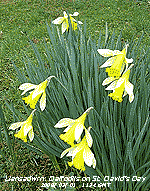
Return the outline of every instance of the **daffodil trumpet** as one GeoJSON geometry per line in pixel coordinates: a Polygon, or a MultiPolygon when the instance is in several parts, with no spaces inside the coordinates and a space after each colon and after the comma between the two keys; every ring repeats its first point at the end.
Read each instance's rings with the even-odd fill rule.
{"type": "Polygon", "coordinates": [[[107,72],[109,77],[113,77],[117,78],[120,77],[124,69],[124,68],[126,64],[126,70],[128,67],[128,63],[132,63],[133,62],[133,58],[129,59],[126,58],[127,48],[130,45],[126,44],[124,49],[122,51],[116,50],[112,51],[114,50],[106,49],[99,49],[97,50],[102,56],[107,57],[111,56],[111,58],[110,58],[101,66],[99,67],[101,68],[111,66],[110,68],[106,68],[106,72],[107,72]]]}
{"type": "MultiPolygon", "coordinates": [[[[59,17],[53,21],[51,22],[54,24],[62,24],[62,34],[67,30],[68,32],[69,27],[68,16],[66,12],[64,10],[63,15],[64,13],[64,17],[59,17]]],[[[77,23],[80,24],[84,24],[80,21],[76,21],[72,16],[78,16],[80,14],[78,12],[74,12],[74,14],[72,15],[73,14],[69,14],[70,19],[72,26],[73,30],[76,30],[77,28],[77,23]]]]}
{"type": "MultiPolygon", "coordinates": [[[[112,97],[112,99],[118,101],[118,102],[122,102],[122,94],[124,98],[128,93],[129,97],[129,101],[130,103],[134,100],[133,87],[134,87],[132,83],[129,82],[129,78],[130,70],[133,66],[135,64],[132,64],[129,68],[125,70],[122,76],[118,79],[112,82],[106,89],[107,90],[113,90],[113,93],[111,93],[107,96],[112,97]]],[[[104,80],[103,85],[105,85],[111,82],[112,80],[112,78],[108,78],[104,80]]]]}
{"type": "Polygon", "coordinates": [[[68,162],[69,166],[73,166],[78,169],[81,170],[85,171],[85,170],[84,161],[86,165],[90,167],[93,165],[93,168],[97,167],[96,166],[96,160],[94,156],[94,155],[90,149],[92,145],[91,143],[89,146],[89,142],[92,143],[92,137],[90,136],[89,129],[87,131],[85,128],[85,135],[80,143],[77,144],[63,151],[61,155],[61,159],[66,153],[69,153],[65,156],[72,156],[72,162],[68,162]]]}
{"type": "Polygon", "coordinates": [[[93,109],[93,107],[88,108],[79,118],[78,118],[74,120],[75,119],[65,118],[61,119],[54,127],[56,128],[60,128],[68,126],[68,127],[63,131],[67,133],[63,134],[62,133],[59,137],[64,141],[68,143],[69,145],[74,146],[74,141],[78,142],[76,143],[80,142],[81,138],[81,135],[83,131],[84,128],[85,130],[84,122],[91,109],[93,109]]]}
{"type": "Polygon", "coordinates": [[[35,110],[37,109],[33,110],[29,117],[28,117],[26,121],[22,122],[17,122],[12,124],[9,128],[9,129],[14,130],[20,127],[21,125],[21,129],[15,134],[13,135],[16,137],[21,139],[25,142],[27,142],[27,133],[31,143],[32,139],[33,141],[34,135],[32,123],[33,116],[35,111],[37,111],[35,110]]]}
{"type": "Polygon", "coordinates": [[[40,107],[42,111],[45,109],[46,105],[46,92],[45,90],[49,83],[52,77],[53,78],[54,78],[66,89],[58,79],[54,76],[51,76],[49,77],[43,82],[38,85],[35,85],[30,83],[26,83],[22,84],[19,88],[20,90],[24,90],[22,94],[20,95],[23,95],[28,91],[32,89],[34,89],[34,90],[30,92],[29,91],[30,95],[21,99],[25,100],[25,103],[29,104],[32,109],[35,109],[35,106],[40,97],[41,97],[40,102],[40,107]],[[42,94],[42,98],[41,96],[42,94]]]}

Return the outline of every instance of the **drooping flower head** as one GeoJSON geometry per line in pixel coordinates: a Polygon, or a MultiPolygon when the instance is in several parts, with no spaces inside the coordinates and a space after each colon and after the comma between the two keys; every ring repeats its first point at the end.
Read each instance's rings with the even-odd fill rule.
{"type": "Polygon", "coordinates": [[[106,57],[113,56],[107,60],[100,68],[111,66],[110,68],[106,68],[106,72],[107,72],[109,77],[116,77],[116,78],[120,77],[124,69],[125,64],[126,66],[126,70],[128,66],[128,63],[132,63],[133,62],[133,58],[129,59],[126,58],[127,48],[129,46],[128,43],[122,51],[116,50],[113,51],[108,49],[99,49],[97,50],[102,56],[106,57]]]}
{"type": "MultiPolygon", "coordinates": [[[[62,35],[67,29],[67,32],[69,27],[68,16],[67,14],[64,10],[63,15],[64,13],[64,17],[59,17],[53,21],[51,22],[54,24],[62,24],[62,35]]],[[[72,16],[78,16],[80,14],[78,12],[74,12],[74,14],[72,15],[73,14],[69,14],[71,23],[72,25],[73,30],[76,30],[77,28],[77,22],[80,24],[84,24],[80,21],[76,21],[72,16]]]]}
{"type": "MultiPolygon", "coordinates": [[[[112,82],[106,89],[107,90],[113,90],[113,93],[110,93],[108,96],[112,97],[112,99],[118,101],[118,102],[122,102],[122,94],[123,96],[123,97],[128,94],[129,95],[129,99],[130,103],[132,102],[134,98],[133,89],[134,85],[129,82],[129,76],[131,67],[133,67],[133,63],[128,69],[124,71],[123,75],[119,79],[112,82]],[[123,94],[124,92],[124,96],[123,94]]],[[[103,81],[103,85],[105,85],[108,83],[104,83],[103,81]]],[[[108,79],[104,81],[109,81],[108,79]]]]}
{"type": "Polygon", "coordinates": [[[74,145],[74,143],[75,139],[78,143],[80,141],[80,137],[83,131],[84,128],[85,130],[84,122],[86,117],[91,109],[93,109],[93,107],[88,108],[77,120],[76,118],[76,120],[68,118],[64,118],[59,121],[54,127],[59,128],[60,128],[64,127],[69,126],[63,131],[67,133],[63,134],[62,133],[59,137],[66,142],[72,146],[74,145]]]}
{"type": "MultiPolygon", "coordinates": [[[[35,109],[35,106],[41,95],[42,95],[41,99],[40,100],[40,107],[42,111],[45,109],[46,105],[46,94],[45,90],[48,85],[50,81],[53,77],[57,79],[55,76],[51,76],[49,77],[43,82],[38,85],[35,85],[30,83],[26,83],[22,84],[19,88],[20,90],[24,90],[22,94],[21,95],[25,94],[28,91],[32,89],[34,89],[34,90],[30,92],[30,95],[24,98],[21,99],[25,100],[25,103],[30,104],[30,107],[33,109],[35,109]]],[[[64,87],[63,84],[62,86],[64,87]]],[[[58,79],[57,81],[59,81],[58,79]]],[[[61,83],[60,81],[59,83],[61,83]]]]}
{"type": "Polygon", "coordinates": [[[34,136],[33,128],[32,123],[33,116],[36,109],[34,110],[33,110],[29,117],[28,117],[26,121],[22,122],[17,122],[12,124],[9,128],[10,129],[14,130],[20,127],[21,125],[21,129],[15,134],[14,135],[14,136],[19,138],[23,140],[25,142],[27,142],[27,133],[30,140],[31,141],[33,140],[34,136]]]}
{"type": "Polygon", "coordinates": [[[96,161],[94,155],[90,149],[92,145],[92,138],[88,130],[85,129],[85,135],[81,142],[63,151],[61,155],[61,159],[67,152],[69,153],[65,156],[72,156],[72,162],[68,162],[69,166],[75,165],[74,166],[74,167],[80,170],[86,171],[85,170],[84,161],[85,163],[85,164],[91,167],[93,164],[93,168],[95,168],[96,164],[96,161]]]}

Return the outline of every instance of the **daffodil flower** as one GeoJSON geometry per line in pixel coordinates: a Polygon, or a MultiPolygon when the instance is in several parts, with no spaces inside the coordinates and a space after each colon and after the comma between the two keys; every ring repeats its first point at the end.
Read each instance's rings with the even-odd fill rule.
{"type": "Polygon", "coordinates": [[[27,142],[27,133],[30,140],[31,141],[33,140],[34,136],[33,128],[32,123],[32,121],[33,115],[36,109],[34,110],[33,110],[29,117],[28,117],[26,121],[22,122],[17,122],[12,124],[9,128],[9,129],[14,130],[20,127],[21,125],[21,129],[17,132],[19,133],[14,134],[14,136],[19,138],[23,140],[25,142],[27,142]]]}
{"type": "Polygon", "coordinates": [[[66,153],[69,153],[65,156],[72,156],[72,162],[68,162],[69,166],[75,165],[74,166],[74,167],[80,170],[86,171],[85,170],[84,161],[86,165],[91,167],[93,164],[93,168],[97,167],[96,166],[96,160],[94,156],[94,155],[90,149],[90,148],[92,145],[93,144],[89,145],[89,142],[93,143],[92,142],[92,137],[88,135],[90,135],[88,130],[85,130],[85,135],[81,142],[75,145],[74,146],[63,151],[61,155],[61,159],[66,153]],[[89,141],[87,141],[87,140],[88,137],[88,140],[91,140],[89,141]]]}
{"type": "Polygon", "coordinates": [[[116,78],[120,77],[124,69],[125,63],[126,65],[126,70],[128,67],[128,63],[132,63],[133,62],[133,58],[129,59],[126,58],[127,48],[129,46],[128,43],[122,51],[116,50],[112,51],[114,50],[104,49],[100,49],[96,50],[103,56],[106,57],[113,56],[107,60],[102,66],[99,67],[101,68],[111,66],[110,68],[106,68],[106,72],[108,72],[108,76],[111,77],[116,77],[116,78]]]}
{"type": "MultiPolygon", "coordinates": [[[[34,89],[34,90],[30,92],[30,95],[24,98],[21,99],[25,100],[25,103],[30,104],[30,107],[33,109],[35,109],[35,106],[41,95],[42,95],[41,99],[40,100],[40,107],[42,111],[45,109],[46,105],[46,94],[45,90],[48,85],[50,81],[53,77],[57,79],[55,76],[51,76],[49,77],[43,82],[38,85],[35,85],[30,83],[26,83],[22,84],[19,88],[20,90],[24,90],[22,94],[21,95],[25,94],[28,91],[32,89],[34,89]]],[[[61,85],[65,88],[62,84],[61,85]]],[[[61,83],[60,81],[59,83],[61,83]]]]}
{"type": "MultiPolygon", "coordinates": [[[[68,17],[67,13],[65,11],[63,12],[64,16],[65,17],[59,17],[53,21],[51,22],[54,24],[62,24],[62,35],[67,29],[68,31],[69,26],[68,17]]],[[[80,21],[76,21],[72,16],[78,16],[80,14],[78,12],[74,12],[74,14],[72,15],[73,14],[69,14],[73,30],[76,30],[77,28],[77,22],[80,24],[84,24],[80,21]]]]}
{"type": "Polygon", "coordinates": [[[76,120],[68,118],[64,118],[59,121],[54,127],[59,128],[60,128],[64,127],[69,126],[63,131],[67,133],[63,134],[62,133],[59,137],[66,142],[72,146],[74,146],[74,142],[76,139],[77,143],[80,141],[80,137],[83,131],[84,128],[85,130],[84,122],[86,117],[91,109],[93,109],[93,107],[88,108],[79,118],[76,119],[76,120]]]}
{"type": "MultiPolygon", "coordinates": [[[[117,80],[113,81],[106,89],[107,90],[113,90],[113,93],[110,93],[108,96],[112,97],[112,99],[118,101],[118,102],[122,102],[122,94],[124,98],[128,93],[129,97],[129,101],[130,103],[132,102],[134,98],[133,89],[134,85],[129,82],[129,77],[131,66],[132,68],[134,64],[132,64],[129,68],[125,70],[122,76],[123,77],[121,77],[117,80]],[[124,96],[123,94],[124,91],[124,96]]],[[[107,81],[102,83],[104,84],[102,85],[105,85],[112,80],[109,80],[110,78],[104,81],[107,81]]]]}

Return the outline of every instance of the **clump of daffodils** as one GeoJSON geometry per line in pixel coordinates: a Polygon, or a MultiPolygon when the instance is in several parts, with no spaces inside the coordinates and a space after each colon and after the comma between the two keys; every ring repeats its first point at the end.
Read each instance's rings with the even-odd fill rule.
{"type": "MultiPolygon", "coordinates": [[[[54,24],[62,24],[62,34],[67,30],[68,32],[69,26],[68,16],[66,12],[64,10],[63,15],[64,13],[64,17],[59,17],[53,21],[51,22],[54,24]]],[[[72,16],[78,16],[80,14],[78,12],[74,12],[73,15],[71,14],[69,14],[70,19],[72,26],[73,30],[76,30],[77,28],[77,23],[80,24],[84,24],[80,21],[76,21],[72,16]]]]}
{"type": "MultiPolygon", "coordinates": [[[[130,70],[133,65],[133,64],[123,73],[122,77],[121,77],[117,80],[116,80],[109,85],[106,89],[107,90],[113,90],[113,93],[111,93],[107,96],[112,97],[112,99],[118,101],[118,102],[122,102],[122,95],[123,97],[126,96],[128,93],[129,97],[129,102],[131,103],[133,100],[134,99],[133,88],[134,87],[132,83],[129,82],[129,78],[130,70]]],[[[104,83],[103,81],[103,85],[105,85],[109,82],[105,82],[108,80],[106,79],[104,83]]]]}
{"type": "Polygon", "coordinates": [[[106,67],[110,66],[110,68],[106,68],[106,72],[107,72],[109,77],[104,80],[102,84],[103,86],[109,84],[111,81],[112,83],[105,89],[108,90],[113,90],[113,93],[111,93],[107,96],[112,97],[113,100],[120,102],[122,102],[122,95],[123,97],[128,94],[129,96],[129,100],[130,104],[133,100],[134,99],[133,90],[134,85],[129,82],[129,78],[130,70],[133,66],[133,64],[129,67],[128,68],[128,63],[132,63],[133,62],[133,58],[129,59],[126,58],[127,48],[129,46],[128,43],[122,51],[117,50],[103,49],[99,49],[97,50],[102,56],[107,57],[111,56],[100,68],[106,67]],[[124,72],[123,71],[125,67],[126,65],[126,68],[124,72]]]}
{"type": "Polygon", "coordinates": [[[129,59],[126,58],[127,48],[129,46],[128,43],[122,51],[116,50],[112,51],[114,50],[106,49],[99,49],[96,51],[100,52],[98,53],[105,57],[109,57],[111,56],[111,58],[110,58],[101,66],[99,67],[101,68],[111,66],[110,68],[106,68],[106,72],[107,72],[109,77],[116,77],[116,78],[120,77],[124,69],[124,68],[126,64],[126,68],[128,67],[128,63],[132,63],[133,62],[133,58],[129,59]]]}
{"type": "Polygon", "coordinates": [[[96,160],[94,156],[94,155],[90,149],[92,145],[93,140],[92,139],[91,135],[90,135],[88,130],[85,129],[85,135],[81,142],[63,151],[61,155],[61,158],[68,152],[67,156],[72,156],[72,162],[68,162],[69,166],[75,165],[74,166],[74,167],[80,170],[86,171],[85,170],[84,161],[86,164],[86,165],[91,167],[93,164],[93,168],[97,167],[96,166],[96,160]],[[88,143],[90,142],[91,144],[88,143]]]}
{"type": "Polygon", "coordinates": [[[82,133],[85,128],[84,124],[86,117],[90,111],[90,110],[94,108],[92,107],[89,108],[78,118],[74,120],[75,119],[65,118],[61,119],[54,127],[56,128],[60,128],[68,126],[68,127],[63,131],[67,133],[63,134],[62,133],[59,137],[64,141],[71,145],[72,146],[74,146],[74,141],[79,142],[80,142],[80,138],[82,133]]]}
{"type": "Polygon", "coordinates": [[[90,149],[92,145],[93,141],[91,136],[89,132],[91,127],[87,130],[84,125],[84,122],[86,117],[91,109],[93,109],[93,107],[90,107],[78,118],[76,120],[68,118],[61,119],[54,127],[59,128],[69,126],[63,131],[67,133],[63,134],[62,133],[59,137],[66,142],[72,146],[61,153],[61,158],[68,152],[67,156],[72,156],[72,162],[68,162],[69,166],[75,165],[74,166],[74,167],[80,170],[85,170],[84,163],[84,162],[89,166],[93,165],[93,167],[94,169],[96,165],[96,161],[93,154],[90,149]],[[84,129],[85,133],[85,135],[83,139],[81,141],[81,135],[84,129]],[[74,144],[74,141],[78,142],[76,143],[78,144],[74,144]]]}

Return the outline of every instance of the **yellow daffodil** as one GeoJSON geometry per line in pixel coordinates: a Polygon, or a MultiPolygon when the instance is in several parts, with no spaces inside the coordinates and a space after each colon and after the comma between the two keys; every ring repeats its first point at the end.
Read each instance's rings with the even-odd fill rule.
{"type": "Polygon", "coordinates": [[[24,98],[21,99],[25,100],[25,103],[30,104],[30,107],[33,109],[35,109],[35,106],[41,95],[42,95],[41,99],[40,100],[40,107],[42,111],[45,109],[46,105],[46,94],[45,90],[48,85],[52,77],[56,78],[55,76],[51,76],[49,77],[43,82],[38,85],[35,85],[30,83],[26,83],[22,84],[19,88],[20,90],[24,90],[22,94],[21,95],[25,94],[28,91],[32,89],[34,89],[34,90],[30,92],[30,95],[24,98]]]}
{"type": "Polygon", "coordinates": [[[129,46],[128,43],[122,51],[116,50],[112,51],[114,50],[104,49],[100,49],[96,50],[103,56],[106,57],[113,56],[107,60],[100,68],[111,66],[110,68],[106,68],[106,72],[108,72],[108,76],[111,77],[116,77],[116,78],[120,77],[124,69],[125,63],[126,65],[126,70],[128,66],[128,63],[132,63],[133,62],[133,58],[129,59],[126,58],[127,48],[129,46]]]}
{"type": "MultiPolygon", "coordinates": [[[[122,102],[122,94],[123,96],[123,97],[128,94],[129,96],[129,100],[130,104],[132,102],[134,98],[133,89],[134,85],[129,82],[129,76],[131,67],[133,67],[133,63],[126,71],[124,71],[123,75],[119,79],[112,82],[106,89],[107,90],[113,90],[113,93],[110,93],[108,96],[112,97],[112,99],[118,101],[118,102],[122,102]],[[124,91],[124,96],[123,94],[124,91]]],[[[105,85],[109,82],[111,81],[108,79],[106,79],[103,83],[103,85],[105,85]]]]}
{"type": "MultiPolygon", "coordinates": [[[[54,24],[61,24],[62,22],[62,35],[67,29],[68,31],[69,26],[68,17],[67,13],[65,11],[63,12],[64,16],[65,17],[59,17],[52,22],[54,24]]],[[[74,14],[72,15],[73,14],[69,14],[73,30],[76,30],[77,28],[77,22],[80,24],[84,24],[80,21],[76,21],[72,16],[78,16],[80,14],[78,12],[74,12],[74,14]]]]}
{"type": "Polygon", "coordinates": [[[21,125],[21,129],[17,132],[19,133],[14,134],[14,136],[19,138],[23,140],[25,142],[27,142],[27,133],[30,140],[31,141],[33,140],[34,136],[33,128],[32,123],[32,121],[33,115],[36,109],[34,110],[33,110],[29,117],[28,117],[26,121],[22,122],[17,122],[12,124],[9,128],[9,129],[14,130],[20,127],[21,125]]]}
{"type": "Polygon", "coordinates": [[[59,137],[66,142],[72,146],[74,145],[74,143],[75,139],[78,143],[80,141],[80,137],[83,131],[84,128],[85,130],[84,122],[86,117],[91,109],[93,109],[93,107],[88,108],[77,120],[76,118],[76,120],[68,118],[64,118],[59,121],[54,127],[59,128],[60,128],[64,127],[69,126],[63,131],[67,133],[63,134],[62,133],[59,137]]]}
{"type": "Polygon", "coordinates": [[[93,144],[89,145],[88,142],[91,142],[92,144],[92,138],[89,133],[88,130],[85,129],[85,135],[81,142],[75,145],[74,146],[63,151],[61,155],[61,159],[67,152],[69,153],[65,156],[72,156],[72,162],[68,162],[69,166],[75,165],[74,166],[74,167],[80,170],[85,170],[84,163],[85,161],[85,164],[91,167],[93,164],[93,168],[95,168],[96,164],[96,160],[93,153],[91,152],[90,148],[92,145],[93,144]],[[89,140],[91,141],[87,141],[87,137],[89,140]]]}

